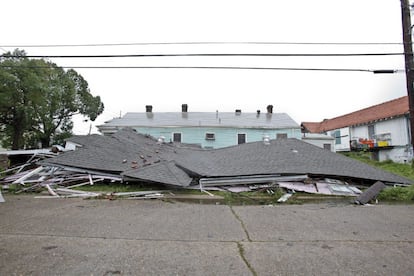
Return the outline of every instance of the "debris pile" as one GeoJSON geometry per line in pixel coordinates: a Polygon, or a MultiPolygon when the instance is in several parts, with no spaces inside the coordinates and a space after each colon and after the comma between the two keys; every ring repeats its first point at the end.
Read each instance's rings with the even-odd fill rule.
{"type": "Polygon", "coordinates": [[[103,174],[99,174],[91,172],[79,172],[58,167],[40,166],[39,167],[16,173],[2,178],[0,181],[3,190],[8,190],[13,185],[17,185],[21,187],[15,193],[28,192],[38,192],[46,190],[49,196],[38,196],[35,198],[72,198],[76,197],[89,198],[101,198],[114,199],[119,197],[142,198],[158,198],[163,196],[161,191],[120,192],[116,193],[91,192],[76,190],[76,188],[87,185],[93,185],[97,183],[122,183],[122,179],[119,175],[103,174]]]}
{"type": "MultiPolygon", "coordinates": [[[[97,183],[116,183],[135,182],[162,185],[168,188],[198,189],[202,191],[219,190],[238,192],[264,189],[270,191],[275,188],[284,189],[290,193],[297,192],[339,196],[358,196],[362,193],[357,187],[363,186],[367,187],[378,181],[388,185],[411,185],[411,180],[375,168],[361,162],[322,149],[296,139],[281,139],[271,140],[266,143],[260,142],[247,143],[226,148],[206,150],[194,147],[187,147],[182,144],[166,143],[145,135],[141,135],[130,129],[121,130],[109,137],[99,135],[75,136],[67,141],[76,144],[76,150],[64,152],[36,162],[37,167],[26,170],[16,170],[15,174],[6,176],[0,180],[4,187],[13,184],[24,186],[21,191],[47,190],[50,197],[115,197],[119,196],[146,197],[160,197],[158,192],[126,194],[113,193],[107,194],[92,192],[79,192],[72,189],[84,185],[93,185],[97,183]]],[[[23,165],[25,169],[33,166],[23,165]]],[[[281,200],[287,200],[288,196],[281,200]]]]}

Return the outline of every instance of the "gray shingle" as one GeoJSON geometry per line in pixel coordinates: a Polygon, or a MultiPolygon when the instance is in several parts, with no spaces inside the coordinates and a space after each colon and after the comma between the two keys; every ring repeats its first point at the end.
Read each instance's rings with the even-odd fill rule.
{"type": "Polygon", "coordinates": [[[186,113],[176,112],[164,112],[160,113],[151,113],[151,117],[146,113],[127,113],[121,118],[116,118],[106,122],[103,126],[98,126],[98,128],[105,127],[161,127],[165,126],[188,127],[195,127],[199,126],[210,127],[225,127],[248,128],[271,128],[275,129],[282,128],[299,128],[299,125],[289,116],[285,113],[263,113],[259,115],[256,113],[241,113],[240,115],[230,112],[190,112],[186,113]]]}
{"type": "Polygon", "coordinates": [[[356,178],[371,180],[379,180],[387,182],[410,183],[410,180],[375,168],[366,164],[333,152],[328,151],[302,141],[293,139],[284,139],[272,140],[270,145],[265,145],[261,142],[256,142],[220,149],[214,150],[204,153],[199,151],[195,154],[190,154],[175,161],[180,165],[191,169],[206,177],[248,175],[271,174],[307,174],[356,178]]]}
{"type": "Polygon", "coordinates": [[[296,139],[283,139],[271,140],[270,145],[266,145],[261,142],[255,142],[219,149],[212,150],[178,147],[173,144],[159,144],[152,138],[137,133],[129,129],[117,132],[111,137],[102,136],[90,137],[83,147],[73,152],[68,152],[51,159],[47,159],[43,164],[53,164],[122,174],[128,177],[180,186],[185,186],[189,184],[192,178],[206,177],[245,176],[274,174],[287,175],[308,174],[316,176],[324,176],[410,184],[411,180],[375,168],[366,164],[326,150],[296,139]]]}
{"type": "Polygon", "coordinates": [[[173,161],[166,161],[144,167],[140,169],[135,169],[124,172],[122,175],[128,178],[135,179],[143,180],[171,185],[181,186],[185,187],[190,185],[192,178],[187,175],[184,171],[177,167],[173,161]]]}

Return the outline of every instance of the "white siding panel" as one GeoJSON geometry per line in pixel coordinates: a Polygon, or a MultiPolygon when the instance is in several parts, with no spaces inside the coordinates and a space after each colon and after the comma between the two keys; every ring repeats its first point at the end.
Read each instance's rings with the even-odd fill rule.
{"type": "Polygon", "coordinates": [[[351,140],[358,140],[360,138],[364,138],[362,139],[368,138],[368,126],[366,125],[362,125],[364,126],[360,126],[352,127],[352,131],[351,140]]]}
{"type": "Polygon", "coordinates": [[[407,121],[405,117],[402,117],[394,119],[380,122],[379,121],[376,125],[376,134],[387,133],[391,133],[391,145],[397,146],[402,146],[408,144],[409,142],[408,138],[407,121]]]}
{"type": "MultiPolygon", "coordinates": [[[[386,133],[391,133],[391,145],[396,146],[404,146],[409,144],[408,132],[407,125],[407,118],[403,117],[392,119],[384,121],[377,122],[373,125],[375,125],[375,135],[386,133]]],[[[352,131],[351,140],[357,140],[362,137],[363,139],[368,138],[368,125],[364,125],[360,126],[352,127],[352,131]]]]}
{"type": "Polygon", "coordinates": [[[328,131],[327,134],[333,137],[335,136],[335,132],[340,131],[340,136],[339,134],[340,139],[340,143],[338,143],[334,142],[335,146],[335,151],[349,151],[350,149],[350,131],[348,127],[344,127],[346,128],[342,128],[334,130],[328,131]]]}

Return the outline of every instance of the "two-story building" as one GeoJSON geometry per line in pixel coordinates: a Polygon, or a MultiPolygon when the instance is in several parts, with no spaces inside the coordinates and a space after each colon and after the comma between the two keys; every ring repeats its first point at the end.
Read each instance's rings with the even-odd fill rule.
{"type": "Polygon", "coordinates": [[[123,128],[131,128],[135,130],[139,133],[146,134],[165,141],[198,145],[204,148],[220,148],[249,142],[260,141],[268,139],[294,138],[301,139],[301,132],[300,125],[293,120],[290,116],[285,113],[273,113],[273,105],[267,106],[266,112],[246,113],[236,109],[235,112],[188,112],[188,106],[184,103],[181,108],[181,112],[153,112],[152,106],[146,106],[146,112],[136,112],[126,113],[122,118],[115,118],[106,122],[102,125],[98,126],[99,131],[105,135],[110,135],[123,128]]]}
{"type": "Polygon", "coordinates": [[[335,138],[335,151],[349,151],[364,150],[373,152],[373,158],[380,161],[389,160],[402,163],[410,161],[413,155],[411,146],[409,112],[408,96],[399,98],[376,105],[331,119],[326,119],[321,122],[303,122],[301,125],[303,133],[325,133],[335,138]]]}

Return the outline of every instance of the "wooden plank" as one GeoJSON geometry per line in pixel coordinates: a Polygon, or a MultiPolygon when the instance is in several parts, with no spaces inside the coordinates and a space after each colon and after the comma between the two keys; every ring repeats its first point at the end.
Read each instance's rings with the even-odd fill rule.
{"type": "Polygon", "coordinates": [[[47,184],[45,185],[50,195],[58,197],[60,196],[51,188],[49,184],[47,184]]]}
{"type": "Polygon", "coordinates": [[[24,180],[25,180],[37,173],[38,173],[43,170],[43,167],[39,167],[35,169],[21,177],[13,182],[13,184],[24,184],[24,180]]]}
{"type": "Polygon", "coordinates": [[[375,198],[386,186],[383,182],[379,181],[377,181],[359,196],[357,198],[355,201],[356,204],[360,204],[362,205],[366,204],[375,198]]]}
{"type": "Polygon", "coordinates": [[[6,202],[5,201],[5,200],[2,195],[1,190],[0,191],[0,203],[6,202]]]}
{"type": "Polygon", "coordinates": [[[289,193],[287,193],[283,195],[276,201],[280,203],[282,202],[285,202],[293,195],[289,193]]]}

